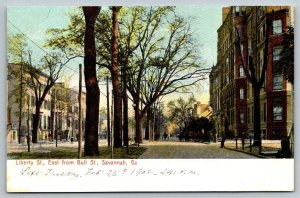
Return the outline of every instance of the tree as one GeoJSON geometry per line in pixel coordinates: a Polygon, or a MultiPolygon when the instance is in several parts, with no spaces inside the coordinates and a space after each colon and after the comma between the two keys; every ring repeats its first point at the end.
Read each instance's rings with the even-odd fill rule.
{"type": "Polygon", "coordinates": [[[86,88],[86,112],[85,135],[85,139],[84,152],[85,156],[94,156],[99,155],[98,142],[98,132],[99,110],[100,91],[99,89],[96,70],[96,60],[95,37],[95,26],[96,20],[101,8],[99,7],[86,7],[82,7],[85,19],[84,49],[84,72],[86,88]]]}
{"type": "Polygon", "coordinates": [[[27,74],[29,74],[29,78],[27,78],[28,82],[29,88],[33,91],[35,99],[35,112],[33,115],[32,143],[37,143],[37,134],[40,120],[40,116],[41,112],[40,110],[43,103],[47,95],[60,77],[61,71],[63,67],[69,60],[65,62],[61,62],[61,56],[58,54],[52,53],[54,54],[48,54],[43,57],[41,61],[43,65],[33,65],[31,58],[31,52],[29,52],[29,59],[27,65],[28,65],[25,69],[27,74]]]}
{"type": "MultiPolygon", "coordinates": [[[[95,62],[98,67],[103,68],[107,68],[111,74],[111,78],[113,86],[114,100],[114,146],[118,147],[122,146],[121,137],[121,99],[118,60],[118,18],[117,18],[120,7],[112,7],[113,14],[111,18],[108,11],[104,11],[99,14],[97,19],[94,25],[96,30],[94,33],[95,38],[98,42],[95,42],[96,60],[95,62]]],[[[47,46],[55,49],[59,49],[68,56],[72,56],[83,57],[83,51],[81,50],[83,43],[83,36],[82,27],[84,24],[81,13],[76,13],[70,16],[70,24],[68,28],[60,29],[49,29],[47,34],[51,34],[53,37],[47,41],[47,46]]],[[[97,71],[101,73],[101,70],[97,71]]]]}
{"type": "MultiPolygon", "coordinates": [[[[136,133],[139,137],[139,142],[142,142],[141,122],[146,112],[153,103],[161,96],[175,92],[181,89],[194,84],[204,78],[199,56],[198,47],[193,40],[189,26],[185,20],[175,14],[174,7],[134,7],[130,8],[122,8],[119,13],[118,61],[118,64],[126,76],[126,87],[134,102],[136,119],[136,133]],[[144,105],[143,109],[140,108],[142,102],[144,105]]],[[[96,25],[96,35],[97,65],[100,67],[107,67],[112,75],[112,38],[113,26],[109,12],[103,11],[99,16],[96,25]]],[[[71,24],[68,28],[59,30],[55,29],[49,31],[54,37],[47,42],[50,47],[61,49],[64,53],[73,55],[82,56],[82,52],[73,48],[78,48],[82,45],[81,32],[82,26],[81,17],[73,15],[71,18],[71,24]],[[75,46],[70,48],[68,45],[75,46]]],[[[124,88],[123,95],[128,92],[124,88]]],[[[120,96],[115,99],[119,100],[120,96]]],[[[124,111],[125,117],[127,117],[124,111]]]]}
{"type": "Polygon", "coordinates": [[[283,35],[282,48],[283,46],[281,53],[280,52],[280,57],[281,57],[278,64],[281,65],[282,65],[282,72],[285,78],[293,84],[294,84],[294,28],[290,26],[291,27],[286,27],[288,28],[286,32],[285,31],[283,35]]]}
{"type": "Polygon", "coordinates": [[[162,96],[173,93],[194,85],[201,80],[205,78],[204,73],[206,69],[202,68],[198,48],[193,40],[189,24],[182,18],[176,15],[171,8],[165,8],[161,10],[150,10],[148,11],[152,21],[146,31],[145,37],[141,42],[131,61],[131,63],[127,73],[128,77],[128,83],[127,88],[132,96],[134,105],[136,121],[136,133],[139,143],[142,143],[141,121],[152,104],[162,96]],[[143,102],[143,108],[140,108],[140,102],[143,102]],[[167,18],[167,22],[163,20],[167,18]],[[159,32],[164,30],[164,33],[159,32]]]}
{"type": "MultiPolygon", "coordinates": [[[[259,61],[254,62],[254,53],[257,53],[257,43],[254,43],[253,46],[247,46],[250,47],[254,47],[253,52],[249,52],[247,60],[243,54],[241,48],[242,45],[245,45],[245,40],[243,35],[245,34],[239,26],[238,23],[235,27],[237,38],[235,45],[240,58],[240,63],[242,66],[245,74],[247,78],[251,84],[253,89],[253,103],[254,119],[253,123],[254,135],[254,146],[261,146],[261,128],[260,121],[261,123],[260,114],[260,91],[264,85],[265,79],[265,75],[268,63],[268,55],[269,39],[271,20],[271,15],[266,13],[265,17],[266,29],[264,33],[264,42],[263,61],[262,68],[260,72],[260,67],[257,66],[259,61]]],[[[255,38],[257,37],[257,31],[253,29],[252,33],[255,35],[251,35],[255,38]]],[[[257,7],[252,8],[257,11],[257,7]]]]}
{"type": "Polygon", "coordinates": [[[118,57],[118,13],[120,9],[120,7],[113,6],[111,9],[112,9],[112,21],[113,25],[112,34],[112,58],[111,73],[113,90],[114,102],[114,147],[118,148],[122,146],[122,138],[121,127],[122,123],[121,106],[122,101],[121,98],[121,93],[119,76],[118,57]]]}
{"type": "Polygon", "coordinates": [[[182,98],[181,97],[176,100],[173,100],[168,103],[167,106],[169,110],[169,119],[172,123],[176,124],[179,129],[180,134],[186,126],[187,127],[188,124],[192,115],[192,112],[193,106],[196,101],[194,97],[191,97],[186,101],[182,98]]]}
{"type": "Polygon", "coordinates": [[[188,123],[183,130],[185,134],[185,137],[187,137],[190,135],[194,140],[198,141],[202,140],[205,141],[209,141],[213,134],[210,134],[210,130],[212,130],[214,126],[214,123],[210,120],[208,118],[202,117],[198,118],[200,117],[193,118],[195,117],[191,117],[188,123]],[[192,134],[189,134],[190,133],[192,134]]]}
{"type": "Polygon", "coordinates": [[[14,96],[14,103],[20,104],[19,105],[19,109],[16,113],[19,118],[18,137],[18,142],[20,145],[21,141],[21,130],[22,118],[24,115],[23,108],[25,104],[25,95],[24,93],[26,88],[27,87],[23,86],[25,82],[24,80],[23,69],[23,65],[25,61],[25,57],[27,56],[27,47],[28,47],[25,36],[22,34],[15,34],[17,35],[12,35],[8,37],[8,62],[11,62],[16,63],[20,65],[20,70],[16,70],[10,67],[8,67],[8,79],[10,79],[13,75],[17,83],[14,87],[13,94],[8,97],[14,96]]]}

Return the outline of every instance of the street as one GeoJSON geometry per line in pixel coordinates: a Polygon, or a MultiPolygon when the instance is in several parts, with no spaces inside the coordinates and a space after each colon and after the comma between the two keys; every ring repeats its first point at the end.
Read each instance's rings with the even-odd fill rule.
{"type": "Polygon", "coordinates": [[[257,157],[243,153],[235,151],[230,150],[225,148],[220,148],[220,143],[212,143],[208,144],[196,142],[189,142],[167,141],[161,141],[157,142],[150,142],[146,144],[141,145],[147,148],[146,152],[141,155],[139,159],[172,159],[189,158],[194,159],[192,158],[207,159],[212,158],[221,159],[228,158],[235,159],[239,159],[243,158],[248,159],[253,158],[257,158],[257,157]]]}
{"type": "MultiPolygon", "coordinates": [[[[210,144],[195,142],[180,142],[174,139],[175,140],[168,140],[151,142],[145,141],[140,146],[148,148],[140,157],[140,159],[169,159],[192,158],[207,159],[212,158],[221,159],[228,158],[236,159],[247,158],[245,159],[253,158],[257,158],[257,157],[243,153],[230,150],[225,148],[221,149],[220,147],[220,143],[210,143],[210,144]]],[[[55,143],[51,143],[43,143],[31,145],[31,152],[47,152],[61,148],[77,148],[78,144],[77,142],[72,143],[70,142],[59,142],[58,147],[55,147],[55,143]]],[[[7,153],[27,151],[27,145],[23,144],[19,145],[15,143],[7,143],[7,153]]],[[[105,140],[99,140],[99,146],[107,146],[107,141],[105,140]]]]}

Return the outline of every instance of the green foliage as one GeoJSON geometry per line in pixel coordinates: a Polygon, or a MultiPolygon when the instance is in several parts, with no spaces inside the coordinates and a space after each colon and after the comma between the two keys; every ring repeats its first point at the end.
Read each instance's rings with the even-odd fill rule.
{"type": "Polygon", "coordinates": [[[28,90],[28,76],[25,75],[24,72],[28,58],[28,46],[26,38],[23,34],[12,34],[8,36],[7,51],[7,57],[8,61],[7,70],[7,80],[10,80],[12,90],[8,90],[9,106],[16,104],[19,106],[14,112],[17,117],[21,117],[25,116],[25,112],[26,106],[29,100],[29,96],[25,94],[28,90]],[[22,106],[22,109],[18,108],[22,106]]]}
{"type": "Polygon", "coordinates": [[[209,141],[213,135],[213,133],[212,131],[214,127],[214,123],[208,119],[204,117],[197,118],[191,117],[188,123],[183,130],[182,134],[181,136],[185,137],[186,140],[193,139],[194,141],[198,141],[202,140],[205,141],[209,141]]]}
{"type": "MultiPolygon", "coordinates": [[[[174,7],[144,7],[137,6],[133,7],[122,7],[119,13],[118,61],[120,67],[128,65],[127,75],[128,77],[128,88],[132,96],[141,89],[141,93],[143,97],[143,102],[147,103],[155,101],[159,96],[183,89],[194,84],[203,78],[200,67],[198,47],[193,40],[188,22],[176,14],[174,7]]],[[[60,50],[68,56],[76,56],[83,57],[83,34],[84,21],[82,12],[78,10],[70,14],[70,22],[67,28],[61,29],[49,29],[47,33],[51,36],[45,46],[60,50]]],[[[111,69],[111,47],[112,29],[111,10],[102,9],[99,15],[96,23],[95,30],[97,57],[97,65],[101,68],[106,68],[111,69]]],[[[100,78],[107,75],[107,71],[103,72],[98,70],[100,78]]]]}
{"type": "Polygon", "coordinates": [[[181,97],[176,100],[174,100],[170,101],[167,105],[169,113],[169,119],[172,123],[176,124],[180,131],[181,132],[183,128],[187,125],[192,113],[193,105],[196,101],[194,97],[191,97],[186,101],[182,98],[181,97]]]}
{"type": "Polygon", "coordinates": [[[288,31],[284,33],[284,38],[282,42],[282,48],[283,46],[280,56],[279,65],[281,65],[282,71],[283,74],[285,78],[293,84],[294,84],[294,28],[292,27],[288,27],[288,31]]]}
{"type": "Polygon", "coordinates": [[[7,47],[7,55],[8,63],[17,63],[26,62],[25,60],[27,56],[28,45],[26,39],[26,37],[22,34],[14,34],[8,36],[7,47]]]}

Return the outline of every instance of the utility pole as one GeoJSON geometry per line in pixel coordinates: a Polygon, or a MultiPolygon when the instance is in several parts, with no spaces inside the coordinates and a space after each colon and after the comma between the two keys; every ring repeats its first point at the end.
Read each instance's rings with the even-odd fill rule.
{"type": "Polygon", "coordinates": [[[30,98],[28,95],[27,101],[28,99],[27,104],[28,107],[27,112],[27,117],[28,115],[27,120],[27,130],[28,130],[27,134],[27,138],[28,152],[30,152],[30,130],[29,123],[30,115],[29,110],[30,102],[29,98],[30,98]]]}
{"type": "Polygon", "coordinates": [[[55,102],[56,98],[56,91],[54,88],[54,114],[55,118],[54,116],[55,124],[55,136],[56,146],[57,148],[58,140],[58,136],[57,132],[58,128],[58,117],[56,109],[56,100],[55,102]]]}
{"type": "Polygon", "coordinates": [[[80,159],[82,155],[81,149],[82,145],[81,146],[82,136],[82,128],[81,124],[82,126],[81,117],[81,102],[82,86],[82,66],[83,65],[79,64],[79,90],[78,101],[79,105],[78,120],[79,136],[77,137],[79,137],[78,144],[78,159],[80,159]]]}
{"type": "MultiPolygon", "coordinates": [[[[113,155],[114,139],[114,127],[111,128],[111,159],[113,159],[113,155]]],[[[114,93],[112,91],[112,98],[111,113],[112,115],[111,116],[112,120],[111,121],[112,126],[113,126],[114,122],[113,115],[114,117],[113,105],[114,107],[114,99],[113,101],[114,97],[114,93]]]]}
{"type": "Polygon", "coordinates": [[[19,124],[18,131],[19,129],[18,136],[18,143],[21,144],[21,132],[22,116],[22,107],[23,91],[23,68],[22,55],[22,51],[21,53],[21,69],[20,73],[21,71],[20,75],[21,73],[20,78],[20,94],[19,109],[19,124]]]}
{"type": "Polygon", "coordinates": [[[108,147],[110,147],[111,141],[111,137],[110,122],[110,112],[109,97],[109,88],[108,79],[108,75],[106,78],[106,82],[107,96],[106,94],[107,100],[107,132],[108,134],[107,139],[108,143],[108,147]]]}

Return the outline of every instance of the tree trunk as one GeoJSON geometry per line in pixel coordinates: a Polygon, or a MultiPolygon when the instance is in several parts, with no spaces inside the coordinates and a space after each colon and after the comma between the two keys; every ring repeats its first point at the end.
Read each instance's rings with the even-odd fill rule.
{"type": "Polygon", "coordinates": [[[113,25],[112,46],[112,68],[111,73],[112,77],[112,81],[114,96],[114,147],[117,148],[122,146],[121,129],[121,105],[122,101],[120,95],[120,83],[118,75],[119,71],[118,64],[118,41],[117,43],[118,37],[118,14],[119,8],[114,6],[112,9],[113,11],[112,17],[113,25]]]}
{"type": "Polygon", "coordinates": [[[150,118],[151,114],[151,109],[150,107],[147,111],[147,118],[146,123],[145,136],[145,140],[150,140],[150,124],[151,116],[150,118]]]}
{"type": "Polygon", "coordinates": [[[128,97],[126,91],[127,91],[126,86],[126,76],[124,71],[123,76],[124,74],[123,84],[124,82],[123,97],[123,126],[124,146],[128,146],[128,130],[129,132],[128,125],[128,97]]]}
{"type": "Polygon", "coordinates": [[[110,111],[109,96],[109,90],[108,77],[106,77],[106,81],[107,97],[106,95],[107,99],[107,135],[108,147],[110,147],[111,143],[111,132],[110,125],[111,127],[110,123],[111,125],[110,118],[110,111]]]}
{"type": "Polygon", "coordinates": [[[254,124],[253,122],[254,128],[254,141],[253,146],[260,146],[261,144],[261,136],[260,115],[260,88],[258,88],[255,86],[253,86],[253,95],[254,103],[253,101],[254,117],[254,124]]]}
{"type": "Polygon", "coordinates": [[[134,106],[135,114],[135,123],[136,121],[135,128],[135,143],[142,143],[142,128],[141,124],[142,117],[139,107],[140,101],[139,103],[139,98],[134,100],[135,108],[134,106]]]}
{"type": "Polygon", "coordinates": [[[86,114],[85,133],[85,137],[84,152],[85,156],[92,156],[99,155],[98,144],[98,133],[99,111],[99,97],[100,91],[98,85],[97,77],[96,72],[96,60],[95,39],[95,35],[94,28],[97,17],[100,11],[100,7],[83,7],[84,17],[85,15],[85,20],[86,28],[85,26],[84,47],[84,54],[85,52],[84,61],[84,70],[86,89],[86,114]]]}
{"type": "Polygon", "coordinates": [[[37,143],[37,135],[40,119],[40,106],[36,106],[35,114],[33,116],[33,123],[32,138],[32,143],[37,143]]]}

